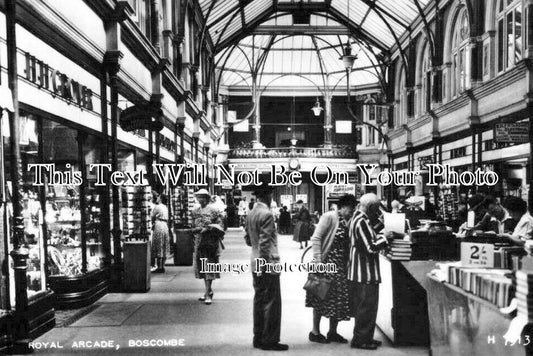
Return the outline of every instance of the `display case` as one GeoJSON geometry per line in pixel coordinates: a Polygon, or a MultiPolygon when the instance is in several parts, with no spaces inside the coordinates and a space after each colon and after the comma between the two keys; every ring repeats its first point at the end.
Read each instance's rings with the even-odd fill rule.
{"type": "Polygon", "coordinates": [[[50,288],[56,293],[56,308],[60,309],[81,307],[90,304],[106,293],[108,282],[108,277],[104,265],[104,254],[102,248],[102,240],[100,202],[100,190],[95,185],[95,176],[89,169],[89,164],[100,162],[102,144],[96,136],[47,120],[43,120],[43,161],[55,164],[56,171],[69,172],[73,177],[75,172],[81,172],[81,184],[50,182],[45,182],[46,199],[45,220],[46,226],[48,267],[50,288]]]}

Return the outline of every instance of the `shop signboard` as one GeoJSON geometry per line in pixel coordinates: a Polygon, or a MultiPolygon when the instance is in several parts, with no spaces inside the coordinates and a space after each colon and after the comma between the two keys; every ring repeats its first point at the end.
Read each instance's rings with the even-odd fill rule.
{"type": "Polygon", "coordinates": [[[498,143],[525,143],[529,142],[529,122],[516,122],[514,123],[496,123],[494,127],[494,141],[498,143]]]}
{"type": "Polygon", "coordinates": [[[461,265],[464,267],[475,267],[490,268],[494,267],[494,245],[490,244],[483,243],[479,243],[461,242],[461,265]]]}
{"type": "Polygon", "coordinates": [[[426,165],[434,163],[433,160],[433,156],[429,155],[427,156],[420,157],[418,158],[420,169],[421,170],[428,170],[428,166],[426,165]]]}
{"type": "Polygon", "coordinates": [[[163,123],[160,118],[162,113],[160,109],[159,110],[152,108],[148,105],[136,105],[123,110],[120,114],[120,127],[125,131],[131,131],[139,129],[150,129],[154,131],[161,131],[163,128],[163,123]]]}
{"type": "Polygon", "coordinates": [[[92,98],[93,94],[91,89],[68,76],[57,69],[54,69],[44,62],[27,52],[25,54],[25,68],[24,70],[27,80],[36,85],[43,90],[50,91],[51,93],[79,106],[81,109],[93,110],[92,98]]]}
{"type": "Polygon", "coordinates": [[[337,199],[346,194],[350,194],[355,195],[356,191],[355,186],[356,188],[355,184],[332,184],[326,186],[326,198],[329,199],[337,199]]]}

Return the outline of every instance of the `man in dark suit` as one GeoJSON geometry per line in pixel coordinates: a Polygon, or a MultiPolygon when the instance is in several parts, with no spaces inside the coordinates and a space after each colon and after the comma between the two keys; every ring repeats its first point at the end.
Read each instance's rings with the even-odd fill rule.
{"type": "Polygon", "coordinates": [[[246,224],[246,243],[252,247],[252,260],[253,284],[255,292],[254,301],[254,331],[253,347],[265,350],[283,351],[288,350],[288,345],[280,344],[281,316],[280,274],[272,272],[268,273],[257,266],[256,259],[264,259],[266,263],[279,263],[279,257],[274,217],[270,209],[271,197],[271,191],[269,187],[261,187],[254,192],[257,202],[247,217],[246,224]]]}

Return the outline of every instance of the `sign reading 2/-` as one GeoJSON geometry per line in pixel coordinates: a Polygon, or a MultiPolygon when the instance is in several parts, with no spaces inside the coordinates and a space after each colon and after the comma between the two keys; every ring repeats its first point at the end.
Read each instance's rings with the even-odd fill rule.
{"type": "Polygon", "coordinates": [[[26,61],[26,70],[25,68],[26,79],[35,84],[40,88],[43,88],[71,102],[75,103],[82,108],[89,110],[93,110],[92,97],[93,93],[92,90],[74,80],[58,70],[52,68],[47,64],[27,52],[25,53],[26,61]]]}
{"type": "Polygon", "coordinates": [[[463,242],[461,245],[461,265],[464,267],[494,267],[494,245],[490,244],[476,243],[472,243],[463,242]]]}

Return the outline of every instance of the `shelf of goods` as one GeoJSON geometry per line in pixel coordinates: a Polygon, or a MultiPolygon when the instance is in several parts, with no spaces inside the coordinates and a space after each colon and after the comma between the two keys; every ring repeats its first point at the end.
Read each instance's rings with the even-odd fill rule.
{"type": "Polygon", "coordinates": [[[151,187],[148,186],[144,187],[125,187],[122,191],[123,225],[123,235],[125,239],[138,238],[148,239],[150,232],[152,228],[151,223],[151,210],[152,192],[151,187]]]}

